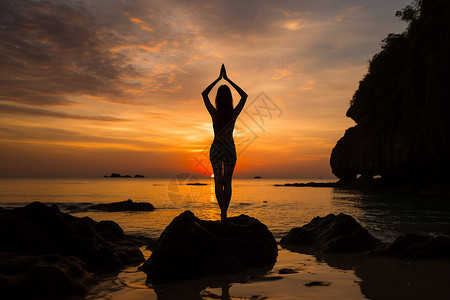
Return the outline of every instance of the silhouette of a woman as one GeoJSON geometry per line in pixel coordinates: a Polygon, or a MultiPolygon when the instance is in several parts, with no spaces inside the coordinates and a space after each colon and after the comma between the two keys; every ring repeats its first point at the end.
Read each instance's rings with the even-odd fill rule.
{"type": "Polygon", "coordinates": [[[214,139],[210,151],[210,158],[214,173],[216,199],[221,210],[221,221],[225,222],[227,218],[227,211],[231,199],[232,191],[232,177],[237,158],[233,136],[233,132],[236,120],[244,106],[248,96],[243,90],[227,77],[225,66],[222,65],[219,77],[208,86],[202,93],[203,99],[206,107],[212,118],[214,133],[214,139]],[[233,86],[239,94],[241,98],[238,104],[234,108],[231,90],[227,85],[221,85],[218,89],[215,101],[215,108],[211,103],[208,96],[211,90],[222,78],[233,86]]]}

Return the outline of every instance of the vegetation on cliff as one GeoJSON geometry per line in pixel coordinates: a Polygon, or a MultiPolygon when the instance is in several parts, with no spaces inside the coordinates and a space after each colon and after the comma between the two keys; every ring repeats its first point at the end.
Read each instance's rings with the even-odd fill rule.
{"type": "Polygon", "coordinates": [[[332,152],[330,162],[333,173],[343,181],[354,181],[359,174],[364,178],[371,178],[377,174],[389,182],[404,183],[425,183],[449,178],[450,160],[450,56],[450,0],[416,0],[410,5],[395,14],[408,23],[407,29],[402,34],[390,34],[383,40],[381,51],[375,55],[370,62],[368,72],[362,80],[351,101],[347,116],[353,119],[357,125],[348,129],[345,134],[337,143],[332,152]]]}

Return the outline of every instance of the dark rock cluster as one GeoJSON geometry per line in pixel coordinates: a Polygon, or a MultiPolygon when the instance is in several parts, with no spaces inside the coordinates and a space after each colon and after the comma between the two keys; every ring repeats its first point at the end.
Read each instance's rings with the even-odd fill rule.
{"type": "Polygon", "coordinates": [[[316,217],[304,226],[291,229],[279,242],[283,245],[292,245],[309,246],[321,251],[330,252],[361,252],[379,247],[383,244],[379,240],[375,238],[362,226],[352,217],[341,212],[339,215],[330,214],[325,217],[316,217]]]}
{"type": "Polygon", "coordinates": [[[379,249],[376,253],[382,255],[393,257],[411,259],[429,259],[450,258],[450,236],[442,234],[431,234],[427,235],[423,234],[418,234],[408,233],[400,236],[392,243],[383,248],[379,249]]]}
{"type": "Polygon", "coordinates": [[[272,234],[265,225],[256,219],[245,215],[228,218],[228,222],[224,224],[218,221],[209,221],[201,220],[188,210],[174,218],[162,233],[150,258],[139,268],[147,274],[147,280],[154,284],[161,284],[203,277],[216,274],[220,275],[238,272],[250,268],[266,267],[274,264],[277,256],[277,244],[272,234]]]}
{"type": "Polygon", "coordinates": [[[450,2],[446,0],[424,0],[415,2],[396,14],[403,20],[409,22],[407,30],[401,34],[390,34],[383,42],[381,52],[375,55],[370,63],[368,72],[360,83],[347,112],[347,116],[353,119],[358,125],[348,129],[333,149],[330,161],[333,173],[344,182],[353,182],[360,174],[362,180],[378,175],[389,185],[409,186],[413,189],[420,189],[436,182],[446,182],[448,191],[450,160],[450,100],[450,86],[447,81],[450,76],[450,28],[449,24],[450,2]]]}
{"type": "Polygon", "coordinates": [[[307,249],[294,249],[300,252],[304,252],[319,251],[329,253],[350,253],[365,252],[370,255],[385,256],[408,259],[433,259],[450,258],[450,237],[447,232],[440,234],[415,234],[409,233],[401,235],[393,242],[389,244],[385,244],[374,237],[352,217],[341,212],[339,215],[330,214],[325,217],[316,217],[307,224],[301,227],[293,228],[282,238],[280,242],[284,247],[301,246],[310,247],[307,249]]]}
{"type": "Polygon", "coordinates": [[[117,272],[126,265],[138,265],[144,261],[143,255],[137,246],[138,239],[126,235],[118,224],[112,221],[105,221],[97,222],[87,217],[80,218],[61,212],[56,205],[47,206],[39,202],[34,202],[24,207],[12,209],[0,209],[0,235],[2,240],[0,244],[0,290],[4,299],[61,299],[70,295],[82,295],[87,293],[87,287],[95,283],[97,274],[117,272]]]}

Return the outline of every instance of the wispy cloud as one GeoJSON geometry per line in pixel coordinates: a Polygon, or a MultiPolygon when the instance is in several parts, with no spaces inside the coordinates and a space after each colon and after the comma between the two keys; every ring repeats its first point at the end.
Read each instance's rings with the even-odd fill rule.
{"type": "Polygon", "coordinates": [[[111,122],[128,121],[125,119],[106,116],[86,116],[54,111],[43,109],[30,107],[1,104],[0,102],[0,114],[17,114],[22,115],[41,116],[57,118],[66,119],[85,120],[89,120],[111,122]]]}

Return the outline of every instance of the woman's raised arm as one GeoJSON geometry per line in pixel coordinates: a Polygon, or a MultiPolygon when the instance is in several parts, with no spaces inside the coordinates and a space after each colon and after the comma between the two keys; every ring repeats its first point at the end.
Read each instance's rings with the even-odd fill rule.
{"type": "Polygon", "coordinates": [[[222,70],[218,78],[211,83],[202,93],[203,100],[206,107],[212,117],[216,110],[214,107],[211,103],[208,95],[212,89],[222,78],[222,70]]]}
{"type": "Polygon", "coordinates": [[[221,77],[228,82],[234,87],[241,97],[240,101],[239,102],[234,109],[234,111],[236,115],[236,117],[240,114],[245,104],[248,97],[248,95],[236,84],[230,79],[228,78],[224,65],[222,65],[221,72],[221,77]]]}

